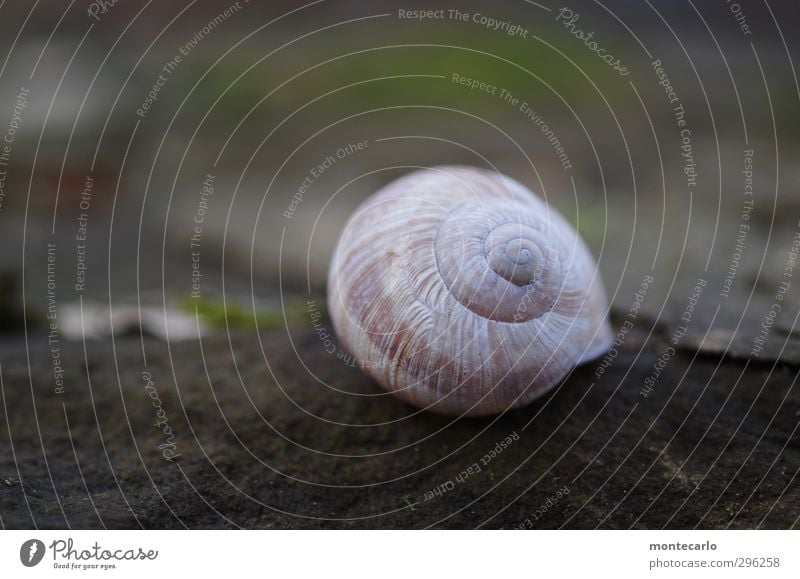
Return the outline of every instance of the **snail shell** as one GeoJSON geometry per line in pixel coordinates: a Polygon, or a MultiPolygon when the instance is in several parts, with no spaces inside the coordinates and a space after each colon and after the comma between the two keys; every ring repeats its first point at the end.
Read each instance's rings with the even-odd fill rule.
{"type": "Polygon", "coordinates": [[[588,248],[565,219],[518,182],[501,174],[473,168],[445,166],[415,171],[385,186],[362,204],[348,222],[335,250],[329,274],[328,305],[335,330],[343,346],[380,386],[415,406],[443,414],[476,416],[496,413],[526,404],[556,386],[574,366],[603,354],[612,344],[605,291],[588,248]]]}

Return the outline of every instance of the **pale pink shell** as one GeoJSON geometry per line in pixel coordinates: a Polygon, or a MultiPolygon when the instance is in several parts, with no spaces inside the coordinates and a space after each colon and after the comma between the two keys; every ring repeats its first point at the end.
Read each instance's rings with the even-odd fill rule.
{"type": "Polygon", "coordinates": [[[562,217],[517,181],[497,173],[466,167],[443,166],[414,172],[394,181],[366,200],[349,220],[335,250],[329,274],[328,305],[334,328],[344,346],[380,386],[415,406],[450,415],[486,415],[524,405],[556,386],[575,365],[594,358],[609,350],[613,336],[607,320],[607,299],[592,255],[575,231],[562,217]]]}

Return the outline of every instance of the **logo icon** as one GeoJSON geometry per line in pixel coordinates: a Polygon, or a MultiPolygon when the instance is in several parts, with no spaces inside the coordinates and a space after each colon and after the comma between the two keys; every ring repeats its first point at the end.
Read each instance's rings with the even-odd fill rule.
{"type": "Polygon", "coordinates": [[[20,549],[20,559],[23,565],[27,567],[33,567],[40,563],[45,554],[45,546],[43,542],[37,539],[30,539],[23,543],[20,549]]]}

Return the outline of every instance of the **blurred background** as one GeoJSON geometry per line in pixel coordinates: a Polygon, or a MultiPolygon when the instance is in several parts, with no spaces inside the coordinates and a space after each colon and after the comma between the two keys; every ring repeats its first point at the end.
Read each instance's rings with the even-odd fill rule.
{"type": "Polygon", "coordinates": [[[0,97],[13,139],[4,164],[0,266],[7,310],[20,305],[22,286],[32,322],[46,310],[47,243],[56,243],[57,305],[66,309],[81,296],[89,304],[140,300],[184,304],[202,272],[198,304],[211,303],[225,292],[248,303],[252,292],[267,307],[281,293],[324,293],[328,262],[337,236],[356,205],[382,185],[415,167],[458,163],[496,168],[525,183],[559,210],[579,229],[596,256],[614,304],[626,310],[644,275],[653,274],[656,281],[645,307],[656,317],[670,311],[673,295],[682,311],[688,289],[702,275],[718,295],[734,254],[742,254],[729,298],[717,300],[738,320],[754,286],[763,285],[767,307],[782,274],[800,210],[798,83],[791,61],[799,22],[796,3],[724,2],[572,2],[566,7],[525,2],[417,4],[401,2],[118,2],[5,2],[2,8],[3,54],[0,97]],[[684,106],[696,182],[688,185],[682,135],[673,108],[684,106]],[[736,251],[744,200],[754,201],[743,251],[736,251]],[[744,197],[745,150],[752,150],[753,196],[744,197]],[[606,63],[592,48],[605,50],[626,74],[606,63]],[[312,173],[328,156],[336,159],[315,178],[312,173]],[[213,193],[201,194],[210,175],[213,193]],[[423,19],[408,15],[436,8],[423,19]],[[361,142],[362,150],[336,152],[361,142]]]}

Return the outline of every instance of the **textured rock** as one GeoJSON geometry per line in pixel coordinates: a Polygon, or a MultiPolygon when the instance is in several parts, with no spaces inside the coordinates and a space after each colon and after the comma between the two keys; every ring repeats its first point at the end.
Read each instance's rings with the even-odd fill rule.
{"type": "Polygon", "coordinates": [[[787,528],[796,525],[800,509],[797,369],[765,360],[751,364],[680,350],[669,360],[647,398],[639,393],[666,345],[657,332],[649,340],[637,329],[599,380],[594,380],[598,363],[578,368],[558,390],[526,407],[500,417],[456,420],[420,413],[378,390],[361,371],[325,352],[317,334],[308,331],[263,333],[211,337],[171,345],[146,339],[147,367],[142,360],[142,343],[137,337],[87,343],[85,359],[82,343],[60,344],[65,377],[64,394],[56,394],[47,336],[30,335],[30,382],[23,339],[0,343],[3,383],[0,434],[0,515],[4,528],[98,527],[193,528],[232,527],[288,528],[557,527],[787,528]],[[153,424],[160,420],[172,429],[172,439],[153,424]],[[181,456],[166,461],[165,448],[181,456]]]}

